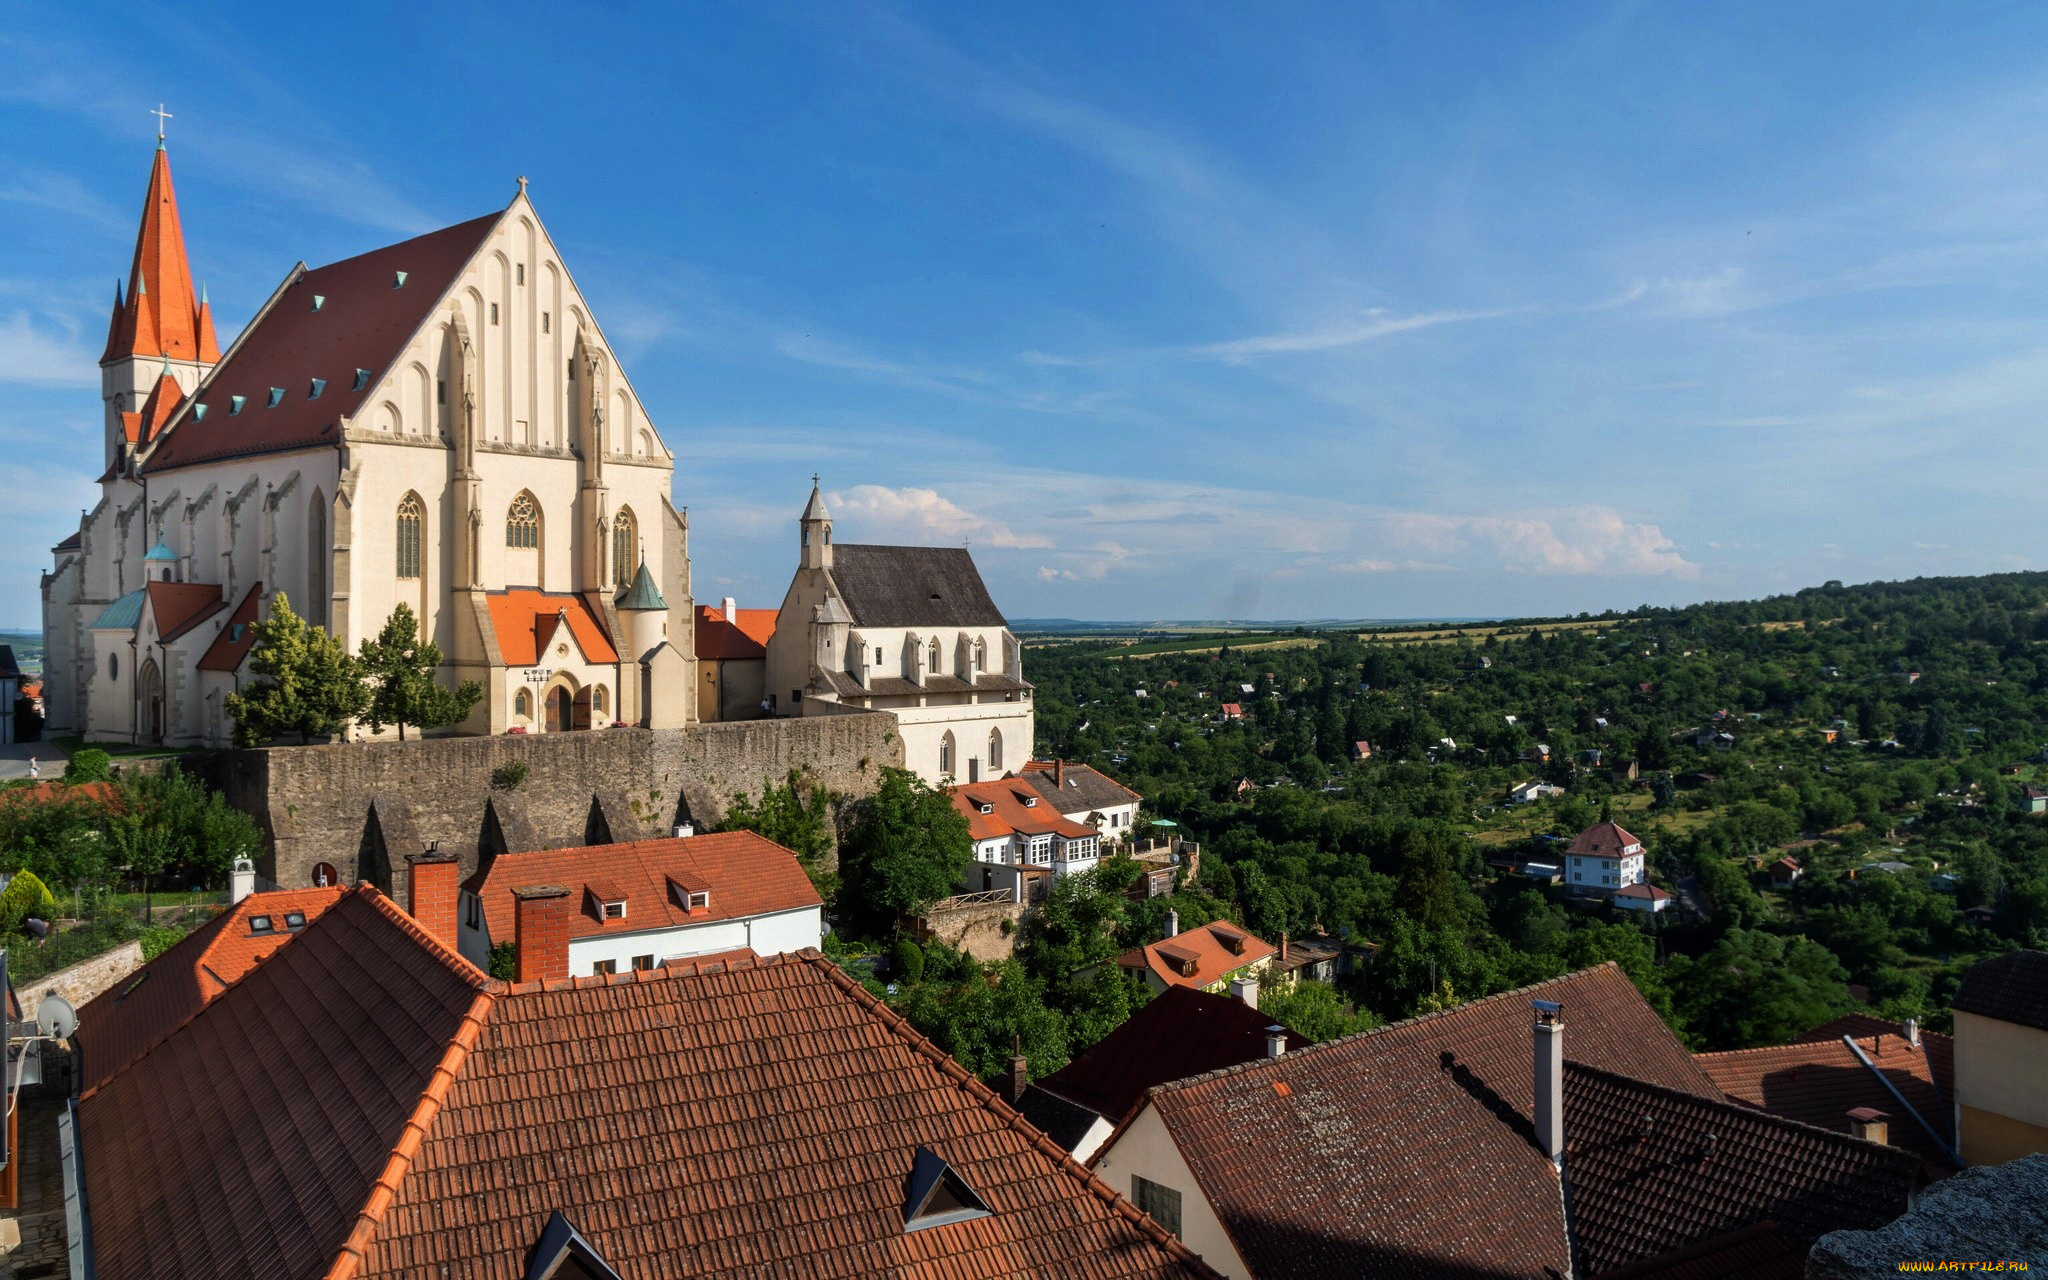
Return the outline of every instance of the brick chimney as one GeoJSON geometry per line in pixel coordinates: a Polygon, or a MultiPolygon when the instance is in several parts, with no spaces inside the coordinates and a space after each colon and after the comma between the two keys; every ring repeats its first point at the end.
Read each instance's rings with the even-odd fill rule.
{"type": "Polygon", "coordinates": [[[1561,1168],[1564,1149],[1563,1084],[1564,1067],[1562,1006],[1557,1002],[1534,1000],[1533,1043],[1534,1126],[1539,1149],[1561,1168]]]}
{"type": "Polygon", "coordinates": [[[1056,791],[1063,791],[1065,780],[1065,761],[1061,759],[1054,762],[1054,776],[1056,791]]]}
{"type": "Polygon", "coordinates": [[[1282,931],[1280,938],[1279,959],[1283,964],[1289,959],[1289,940],[1287,931],[1282,931]]]}
{"type": "Polygon", "coordinates": [[[1021,1035],[1014,1035],[1013,1040],[1013,1055],[1010,1060],[1007,1099],[1014,1105],[1018,1104],[1025,1092],[1029,1082],[1028,1063],[1021,1046],[1021,1035]]]}
{"type": "Polygon", "coordinates": [[[571,905],[568,888],[558,885],[532,885],[514,888],[513,892],[516,900],[516,976],[518,981],[552,980],[568,976],[568,931],[571,905]]]}
{"type": "Polygon", "coordinates": [[[456,855],[431,850],[407,857],[407,885],[408,907],[415,920],[427,931],[452,949],[459,949],[458,918],[459,882],[459,863],[456,855]]]}
{"type": "Polygon", "coordinates": [[[1859,1107],[1848,1111],[1849,1132],[1852,1136],[1882,1145],[1888,1145],[1888,1115],[1874,1108],[1859,1107]]]}

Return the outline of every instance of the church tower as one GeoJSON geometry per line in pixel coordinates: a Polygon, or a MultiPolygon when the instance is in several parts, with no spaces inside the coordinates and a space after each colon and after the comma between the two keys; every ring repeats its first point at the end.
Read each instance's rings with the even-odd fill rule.
{"type": "Polygon", "coordinates": [[[128,281],[117,282],[106,348],[101,359],[103,396],[106,406],[106,465],[112,471],[165,420],[181,398],[192,391],[220,356],[210,310],[202,288],[195,296],[165,144],[160,131],[128,281]]]}
{"type": "Polygon", "coordinates": [[[822,569],[829,570],[833,567],[832,528],[831,517],[822,499],[816,475],[814,485],[807,505],[800,519],[801,539],[800,568],[812,570],[822,569]]]}

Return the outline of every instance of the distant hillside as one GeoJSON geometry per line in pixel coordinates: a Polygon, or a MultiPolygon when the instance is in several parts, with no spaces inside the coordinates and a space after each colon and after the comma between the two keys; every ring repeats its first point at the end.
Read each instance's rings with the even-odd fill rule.
{"type": "Polygon", "coordinates": [[[41,673],[44,650],[40,632],[0,631],[0,645],[11,646],[17,662],[25,672],[41,673]]]}

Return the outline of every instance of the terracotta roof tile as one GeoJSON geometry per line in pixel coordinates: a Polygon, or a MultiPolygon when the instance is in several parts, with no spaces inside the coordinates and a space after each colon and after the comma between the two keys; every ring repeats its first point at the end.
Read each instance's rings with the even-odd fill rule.
{"type": "Polygon", "coordinates": [[[1841,1042],[1842,1034],[1853,1034],[1881,1072],[1946,1143],[1953,1140],[1952,1040],[1946,1036],[1923,1031],[1920,1051],[1907,1043],[1898,1026],[1866,1015],[1850,1015],[1809,1033],[1793,1044],[1695,1055],[1699,1065],[1730,1098],[1782,1117],[1836,1132],[1846,1132],[1848,1111],[1869,1106],[1888,1113],[1891,1144],[1912,1151],[1924,1161],[1930,1178],[1944,1177],[1956,1170],[1946,1154],[1898,1104],[1884,1086],[1841,1042]]]}
{"type": "Polygon", "coordinates": [[[338,887],[255,893],[198,927],[152,961],[82,1007],[75,1041],[78,1052],[78,1090],[87,1094],[195,1016],[200,1010],[302,931],[289,925],[286,917],[297,913],[310,925],[346,892],[338,887]],[[252,918],[267,915],[271,926],[260,933],[252,929],[252,918]]]}
{"type": "Polygon", "coordinates": [[[188,403],[144,459],[143,469],[149,473],[224,458],[338,443],[340,419],[353,417],[503,214],[494,213],[316,269],[294,273],[188,400],[209,406],[205,416],[196,418],[188,403]],[[371,371],[370,385],[354,390],[356,369],[371,371]],[[326,384],[318,399],[309,395],[316,377],[326,384]],[[283,391],[277,407],[268,407],[272,388],[283,391]],[[245,400],[240,413],[230,413],[233,396],[245,400]],[[398,271],[408,273],[403,288],[392,287],[398,271]],[[316,295],[324,299],[317,312],[311,302],[316,295]]]}
{"type": "Polygon", "coordinates": [[[706,660],[765,659],[767,643],[774,633],[779,611],[774,609],[735,609],[735,621],[728,622],[720,608],[700,605],[695,628],[695,650],[697,658],[706,660]]]}
{"type": "Polygon", "coordinates": [[[230,672],[238,669],[253,646],[255,639],[254,623],[258,620],[263,588],[261,581],[253,584],[198,662],[200,670],[230,672]]]}
{"type": "Polygon", "coordinates": [[[1567,1054],[1684,1091],[1712,1095],[1713,1085],[1616,965],[1611,964],[1302,1050],[1161,1087],[1151,1099],[1247,1265],[1258,1277],[1315,1280],[1374,1276],[1529,1276],[1574,1273],[1566,1241],[1559,1181],[1550,1163],[1534,1146],[1531,1125],[1531,997],[1564,1003],[1567,1054]],[[1502,1241],[1516,1241],[1512,1257],[1503,1257],[1502,1241]]]}
{"type": "Polygon", "coordinates": [[[792,852],[753,832],[742,831],[628,843],[502,854],[486,862],[464,886],[481,898],[492,939],[513,939],[516,926],[515,887],[542,883],[567,885],[576,906],[569,919],[569,937],[667,928],[818,906],[822,901],[792,852]],[[710,890],[709,909],[690,913],[667,887],[670,877],[710,890]],[[592,908],[588,891],[595,888],[605,900],[627,900],[627,919],[604,922],[592,908]]]}
{"type": "Polygon", "coordinates": [[[1599,1274],[1593,1280],[1802,1280],[1809,1245],[1770,1220],[1676,1251],[1599,1274]]]}
{"type": "Polygon", "coordinates": [[[160,639],[166,641],[175,640],[223,606],[222,588],[217,584],[151,581],[146,584],[147,601],[160,639]]]}
{"type": "Polygon", "coordinates": [[[1620,859],[1623,849],[1629,846],[1640,846],[1640,840],[1614,822],[1600,822],[1583,830],[1571,843],[1566,852],[1572,855],[1620,859]]]}
{"type": "Polygon", "coordinates": [[[1044,800],[1035,786],[1020,778],[1004,778],[952,786],[947,790],[956,810],[968,819],[971,837],[977,841],[1020,835],[1056,834],[1068,838],[1085,838],[1100,834],[1094,829],[1062,816],[1057,806],[1044,800]],[[980,812],[986,805],[992,812],[980,812]]]}
{"type": "Polygon", "coordinates": [[[538,665],[542,650],[565,615],[576,644],[592,663],[615,664],[619,657],[602,623],[582,596],[563,593],[547,593],[526,588],[488,594],[487,600],[494,631],[505,664],[516,667],[538,665]]]}
{"type": "Polygon", "coordinates": [[[1168,986],[1206,987],[1277,952],[1277,948],[1222,920],[1186,930],[1167,939],[1133,949],[1117,957],[1116,964],[1129,969],[1147,969],[1168,986]]]}
{"type": "Polygon", "coordinates": [[[167,152],[161,145],[154,154],[125,301],[117,298],[102,362],[125,356],[164,356],[185,361],[211,361],[218,356],[210,314],[195,298],[167,152]]]}

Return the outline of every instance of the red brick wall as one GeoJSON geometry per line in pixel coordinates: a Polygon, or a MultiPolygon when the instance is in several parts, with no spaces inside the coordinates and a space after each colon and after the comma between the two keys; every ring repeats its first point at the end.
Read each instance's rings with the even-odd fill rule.
{"type": "Polygon", "coordinates": [[[558,886],[529,886],[513,889],[516,900],[516,948],[518,981],[552,980],[568,976],[569,926],[571,904],[568,889],[558,886]]]}
{"type": "Polygon", "coordinates": [[[412,914],[419,924],[451,948],[458,948],[459,861],[454,854],[431,853],[411,856],[407,860],[408,894],[412,914]]]}

